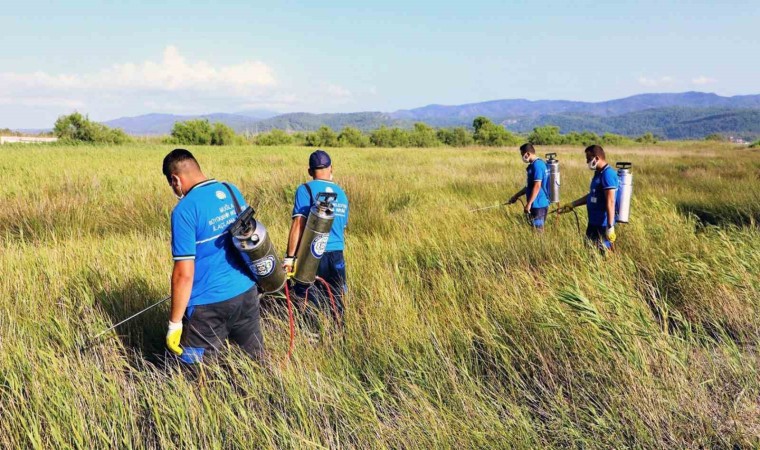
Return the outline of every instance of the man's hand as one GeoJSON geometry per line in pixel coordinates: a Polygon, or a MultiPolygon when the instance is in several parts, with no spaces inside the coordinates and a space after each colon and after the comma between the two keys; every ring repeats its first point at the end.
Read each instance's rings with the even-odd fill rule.
{"type": "Polygon", "coordinates": [[[532,205],[531,203],[527,203],[524,207],[524,211],[526,214],[530,214],[531,213],[532,205]]]}
{"type": "Polygon", "coordinates": [[[180,341],[183,327],[182,322],[173,322],[169,321],[167,334],[166,339],[166,346],[173,354],[180,355],[184,352],[180,345],[180,341]]]}
{"type": "Polygon", "coordinates": [[[283,260],[283,268],[285,271],[287,276],[289,277],[292,275],[294,267],[295,259],[293,256],[286,256],[283,260]]]}
{"type": "Polygon", "coordinates": [[[562,214],[570,212],[574,209],[574,206],[572,202],[564,205],[558,208],[557,211],[558,214],[562,214]]]}
{"type": "Polygon", "coordinates": [[[606,236],[609,242],[613,244],[614,244],[616,240],[616,236],[615,227],[613,226],[608,226],[606,230],[606,236]]]}

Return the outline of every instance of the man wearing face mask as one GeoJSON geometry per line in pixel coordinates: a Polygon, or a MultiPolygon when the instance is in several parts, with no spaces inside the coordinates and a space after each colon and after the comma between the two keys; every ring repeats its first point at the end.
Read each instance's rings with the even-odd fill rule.
{"type": "MultiPolygon", "coordinates": [[[[326,246],[317,271],[317,275],[325,280],[330,286],[335,299],[338,312],[342,319],[343,313],[343,295],[346,291],[346,270],[343,250],[345,243],[344,234],[349,215],[349,202],[345,193],[333,180],[333,169],[330,156],[324,150],[317,150],[310,155],[308,172],[312,180],[299,186],[296,191],[286,256],[283,263],[285,270],[289,273],[293,271],[295,255],[311,208],[314,204],[318,194],[322,192],[338,194],[333,204],[335,217],[329,235],[326,246]]],[[[315,306],[321,309],[329,308],[324,302],[328,297],[321,284],[317,283],[310,288],[309,299],[315,306]]],[[[296,294],[301,297],[304,293],[297,286],[296,294]]]]}
{"type": "Polygon", "coordinates": [[[260,325],[259,298],[255,282],[236,251],[227,230],[237,217],[233,199],[233,194],[243,209],[247,206],[241,192],[233,185],[206,178],[192,154],[186,149],[175,149],[164,158],[162,171],[179,201],[171,213],[171,244],[174,266],[171,281],[171,306],[166,343],[168,349],[179,356],[182,361],[189,364],[200,363],[206,353],[214,353],[222,349],[227,338],[239,345],[244,352],[255,358],[261,358],[263,351],[263,340],[260,325]]]}
{"type": "Polygon", "coordinates": [[[526,187],[523,188],[515,194],[509,199],[508,203],[512,204],[516,202],[520,196],[526,195],[526,203],[524,206],[524,211],[529,218],[531,224],[536,230],[543,231],[545,221],[550,202],[547,190],[549,185],[549,173],[546,163],[536,155],[536,152],[532,144],[526,143],[519,148],[522,161],[528,165],[526,169],[527,175],[526,187]]]}
{"type": "Polygon", "coordinates": [[[572,211],[575,207],[586,204],[588,213],[588,224],[586,232],[586,237],[604,250],[613,249],[616,238],[615,227],[615,211],[616,193],[619,183],[616,171],[607,163],[605,153],[602,147],[598,145],[593,145],[585,148],[585,155],[588,168],[594,171],[590,186],[590,193],[559,208],[558,213],[562,214],[572,211]]]}

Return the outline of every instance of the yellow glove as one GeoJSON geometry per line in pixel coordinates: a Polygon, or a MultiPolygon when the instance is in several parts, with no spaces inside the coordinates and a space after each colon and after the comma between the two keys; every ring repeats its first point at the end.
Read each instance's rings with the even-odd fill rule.
{"type": "Polygon", "coordinates": [[[286,256],[283,260],[283,267],[285,271],[288,278],[288,279],[292,277],[294,272],[295,261],[295,257],[290,256],[286,256]]]}
{"type": "Polygon", "coordinates": [[[614,244],[616,240],[616,236],[615,227],[611,226],[606,229],[606,236],[609,242],[614,244]]]}
{"type": "Polygon", "coordinates": [[[177,323],[169,321],[168,329],[166,339],[166,346],[169,350],[177,355],[181,355],[183,353],[183,349],[180,345],[180,341],[183,327],[182,322],[177,323]]]}

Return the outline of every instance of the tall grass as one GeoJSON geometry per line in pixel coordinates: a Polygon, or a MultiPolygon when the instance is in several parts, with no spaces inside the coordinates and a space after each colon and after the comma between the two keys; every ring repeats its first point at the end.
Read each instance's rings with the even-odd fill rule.
{"type": "MultiPolygon", "coordinates": [[[[524,167],[514,149],[331,149],[337,179],[353,202],[347,240],[349,287],[346,331],[313,344],[299,335],[293,362],[281,365],[287,346],[287,325],[275,315],[264,320],[268,360],[260,366],[232,349],[219,365],[206,366],[200,380],[193,380],[163,360],[166,306],[137,318],[89,350],[80,348],[88,337],[167,294],[170,268],[169,215],[175,201],[159,170],[168,146],[144,144],[124,147],[2,147],[0,159],[0,448],[276,447],[281,448],[498,448],[576,447],[589,448],[720,448],[760,446],[760,235],[758,231],[760,153],[715,144],[699,148],[688,145],[609,149],[612,161],[633,160],[635,177],[633,221],[619,228],[618,254],[607,259],[585,246],[571,217],[550,217],[544,236],[534,236],[525,224],[518,206],[474,213],[468,209],[504,201],[523,184],[524,167]]],[[[192,148],[207,175],[237,183],[270,231],[283,252],[295,186],[306,179],[307,148],[192,148]]],[[[560,148],[564,201],[583,195],[590,179],[580,149],[560,148]]]]}

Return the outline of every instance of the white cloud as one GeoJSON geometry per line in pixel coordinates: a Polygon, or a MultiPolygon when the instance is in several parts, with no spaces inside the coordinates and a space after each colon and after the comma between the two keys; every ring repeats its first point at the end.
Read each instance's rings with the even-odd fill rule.
{"type": "Polygon", "coordinates": [[[703,75],[701,75],[697,77],[692,79],[692,84],[702,86],[700,85],[704,85],[711,84],[717,82],[717,80],[703,75]]]}
{"type": "Polygon", "coordinates": [[[197,114],[215,112],[231,112],[247,109],[268,109],[278,111],[328,111],[340,109],[356,101],[357,93],[328,80],[313,81],[291,86],[282,86],[272,66],[264,62],[250,59],[227,65],[215,64],[183,54],[176,46],[168,45],[160,57],[139,62],[125,62],[82,73],[55,73],[43,70],[24,72],[0,71],[0,105],[5,116],[0,116],[1,125],[21,123],[21,127],[43,125],[51,117],[77,110],[87,113],[96,120],[106,120],[118,117],[157,112],[184,114],[197,114]]]}
{"type": "Polygon", "coordinates": [[[651,78],[643,76],[638,77],[638,83],[643,86],[648,87],[656,87],[667,86],[672,85],[675,81],[674,77],[669,76],[665,76],[657,78],[651,78]]]}
{"type": "Polygon", "coordinates": [[[216,67],[205,61],[189,62],[176,47],[170,45],[165,48],[162,59],[157,62],[148,60],[140,63],[129,63],[117,64],[93,73],[85,74],[50,74],[40,71],[32,73],[18,73],[10,72],[0,73],[0,83],[17,89],[80,90],[121,91],[128,89],[168,91],[178,91],[182,90],[223,92],[245,95],[277,84],[273,70],[261,61],[246,61],[232,65],[216,67]]]}

